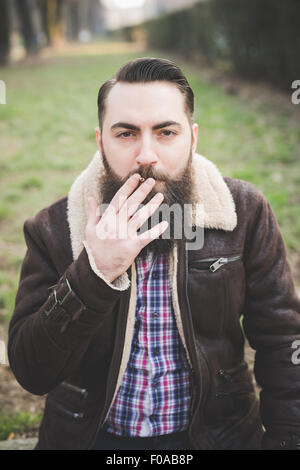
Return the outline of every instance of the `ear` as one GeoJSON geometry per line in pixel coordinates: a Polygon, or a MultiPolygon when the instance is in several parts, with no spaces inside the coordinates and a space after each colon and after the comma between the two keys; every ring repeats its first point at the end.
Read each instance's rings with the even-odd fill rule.
{"type": "Polygon", "coordinates": [[[193,153],[195,153],[197,148],[198,136],[198,127],[199,127],[197,123],[194,123],[192,126],[192,149],[193,153]]]}
{"type": "Polygon", "coordinates": [[[99,151],[100,151],[101,154],[102,151],[102,147],[101,136],[101,132],[99,127],[98,125],[95,129],[96,135],[96,139],[99,151]]]}

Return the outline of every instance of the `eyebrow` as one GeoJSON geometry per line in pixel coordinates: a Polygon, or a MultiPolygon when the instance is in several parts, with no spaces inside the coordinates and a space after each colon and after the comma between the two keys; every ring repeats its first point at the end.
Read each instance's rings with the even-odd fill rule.
{"type": "MultiPolygon", "coordinates": [[[[140,128],[137,126],[133,124],[124,122],[117,122],[111,126],[111,130],[112,130],[116,128],[123,128],[138,131],[140,131],[140,128]]],[[[163,128],[168,127],[172,125],[175,125],[181,128],[182,127],[180,123],[173,121],[164,121],[164,122],[157,124],[152,127],[152,130],[162,129],[163,128]]]]}

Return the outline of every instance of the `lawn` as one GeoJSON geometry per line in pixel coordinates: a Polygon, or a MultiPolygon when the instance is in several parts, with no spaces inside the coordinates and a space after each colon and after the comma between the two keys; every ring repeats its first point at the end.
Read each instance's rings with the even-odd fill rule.
{"type": "MultiPolygon", "coordinates": [[[[66,56],[61,52],[33,65],[0,69],[0,79],[5,81],[7,90],[6,105],[0,105],[0,172],[1,176],[0,199],[0,228],[1,232],[0,257],[0,323],[5,331],[13,309],[20,269],[25,252],[25,247],[22,230],[25,219],[67,193],[74,179],[88,164],[96,149],[94,129],[97,124],[97,95],[100,85],[107,79],[124,63],[133,57],[150,56],[171,57],[161,52],[132,49],[128,46],[111,45],[107,43],[88,49],[89,45],[80,47],[66,56]]],[[[285,109],[275,108],[267,101],[245,100],[239,96],[226,93],[219,84],[210,82],[202,76],[201,67],[179,62],[186,74],[195,93],[195,121],[199,123],[198,152],[215,162],[223,174],[250,181],[263,191],[273,208],[282,230],[299,288],[300,279],[297,273],[300,265],[300,130],[299,121],[285,109]]]]}

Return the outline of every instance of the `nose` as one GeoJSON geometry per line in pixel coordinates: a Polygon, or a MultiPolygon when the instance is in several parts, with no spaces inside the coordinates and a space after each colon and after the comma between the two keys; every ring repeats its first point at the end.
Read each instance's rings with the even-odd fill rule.
{"type": "Polygon", "coordinates": [[[139,166],[142,165],[146,166],[151,165],[155,165],[158,161],[157,155],[156,154],[152,146],[151,139],[146,137],[147,138],[142,139],[141,142],[140,149],[139,147],[137,158],[136,156],[136,161],[139,166]]]}

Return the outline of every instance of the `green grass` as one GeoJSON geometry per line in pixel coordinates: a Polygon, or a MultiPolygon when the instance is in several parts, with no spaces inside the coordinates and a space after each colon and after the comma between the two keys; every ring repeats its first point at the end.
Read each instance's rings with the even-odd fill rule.
{"type": "Polygon", "coordinates": [[[12,433],[15,435],[20,435],[27,432],[32,430],[41,420],[41,415],[37,413],[21,412],[14,414],[9,414],[5,411],[0,412],[0,440],[6,440],[12,433]]]}

